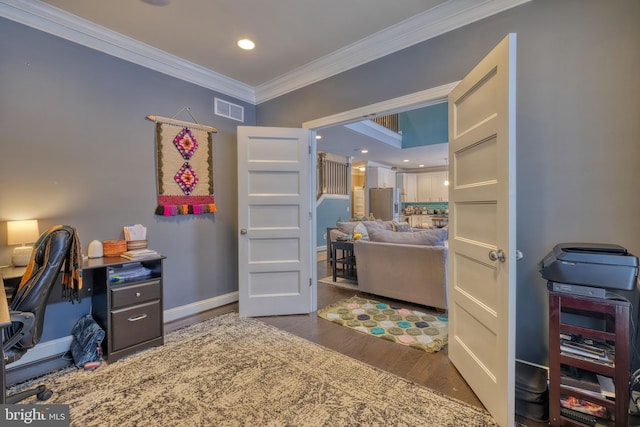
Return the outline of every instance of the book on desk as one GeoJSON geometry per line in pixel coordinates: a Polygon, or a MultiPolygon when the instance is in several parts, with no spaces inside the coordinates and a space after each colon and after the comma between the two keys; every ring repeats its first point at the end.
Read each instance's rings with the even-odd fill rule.
{"type": "Polygon", "coordinates": [[[138,249],[130,250],[123,252],[120,256],[123,258],[136,261],[141,260],[156,258],[159,256],[159,253],[153,250],[146,248],[138,249]]]}

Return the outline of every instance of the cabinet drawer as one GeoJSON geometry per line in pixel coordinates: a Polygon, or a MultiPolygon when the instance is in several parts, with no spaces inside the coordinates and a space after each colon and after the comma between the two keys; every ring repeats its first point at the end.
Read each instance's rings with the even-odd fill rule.
{"type": "Polygon", "coordinates": [[[151,281],[129,285],[124,285],[111,288],[111,305],[112,309],[115,309],[141,303],[160,299],[161,295],[160,279],[151,281]]]}
{"type": "Polygon", "coordinates": [[[158,301],[137,305],[129,308],[111,311],[111,329],[112,350],[116,351],[162,336],[162,315],[159,299],[158,301]]]}

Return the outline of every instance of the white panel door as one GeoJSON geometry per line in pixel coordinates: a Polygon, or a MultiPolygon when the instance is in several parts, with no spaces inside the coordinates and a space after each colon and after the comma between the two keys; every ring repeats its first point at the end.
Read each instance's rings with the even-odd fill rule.
{"type": "Polygon", "coordinates": [[[449,154],[452,181],[449,196],[449,357],[478,397],[501,426],[514,425],[515,389],[515,260],[516,244],[515,189],[515,88],[516,35],[510,34],[470,72],[449,95],[449,154]]]}
{"type": "Polygon", "coordinates": [[[315,277],[315,264],[312,260],[313,235],[311,176],[313,161],[310,153],[315,151],[310,131],[306,129],[251,127],[239,126],[238,131],[238,232],[239,314],[244,317],[309,313],[316,310],[315,277]]]}

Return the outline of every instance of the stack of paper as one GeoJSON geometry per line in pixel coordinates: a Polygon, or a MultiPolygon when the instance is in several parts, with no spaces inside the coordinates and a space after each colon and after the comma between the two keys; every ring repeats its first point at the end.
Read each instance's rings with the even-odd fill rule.
{"type": "Polygon", "coordinates": [[[154,250],[148,249],[136,249],[134,250],[130,250],[122,253],[120,256],[127,259],[132,260],[142,260],[151,258],[155,258],[159,256],[159,253],[154,250]]]}
{"type": "Polygon", "coordinates": [[[141,263],[130,263],[126,264],[121,267],[113,267],[108,269],[109,277],[109,281],[113,283],[118,282],[124,282],[128,281],[137,280],[144,277],[151,276],[152,272],[149,268],[144,267],[141,263]]]}

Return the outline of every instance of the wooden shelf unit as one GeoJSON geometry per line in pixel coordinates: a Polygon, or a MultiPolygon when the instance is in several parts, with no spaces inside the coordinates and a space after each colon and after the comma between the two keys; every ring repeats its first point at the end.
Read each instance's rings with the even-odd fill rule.
{"type": "Polygon", "coordinates": [[[550,373],[549,395],[550,401],[550,426],[587,426],[587,425],[561,415],[560,395],[571,396],[606,407],[615,415],[615,427],[628,427],[628,421],[630,350],[630,324],[631,304],[627,301],[593,298],[554,292],[549,293],[549,351],[550,373]],[[569,333],[606,341],[615,346],[615,354],[612,366],[594,361],[587,360],[560,353],[560,333],[569,333]],[[561,365],[572,366],[612,378],[615,384],[615,400],[611,400],[564,386],[560,380],[561,365]],[[604,325],[602,330],[565,323],[561,319],[561,313],[572,314],[603,321],[604,325]]]}

